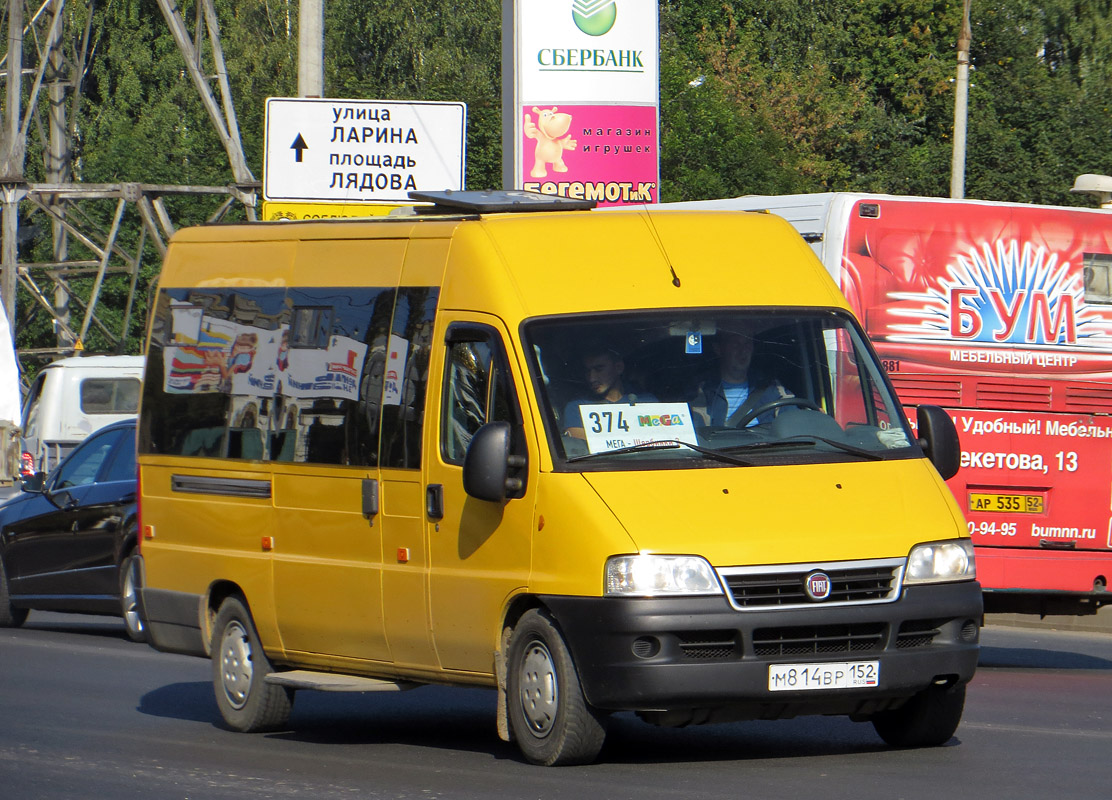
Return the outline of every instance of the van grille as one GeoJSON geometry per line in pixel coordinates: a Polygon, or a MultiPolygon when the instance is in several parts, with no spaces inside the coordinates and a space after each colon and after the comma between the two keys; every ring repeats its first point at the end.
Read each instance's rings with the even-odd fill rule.
{"type": "Polygon", "coordinates": [[[935,620],[910,620],[902,623],[897,633],[896,646],[901,649],[929,646],[940,633],[939,626],[945,621],[935,620]]]}
{"type": "Polygon", "coordinates": [[[758,657],[843,653],[860,653],[882,649],[887,627],[885,623],[865,623],[859,624],[756,629],[753,634],[754,651],[758,657]]]}
{"type": "Polygon", "coordinates": [[[898,596],[903,563],[902,558],[889,560],[829,565],[795,565],[788,567],[762,569],[740,568],[725,568],[718,571],[729,589],[733,604],[739,609],[755,609],[802,605],[890,602],[898,596]],[[811,601],[804,591],[806,577],[814,571],[824,571],[831,580],[832,591],[828,599],[821,601],[811,601]]]}
{"type": "Polygon", "coordinates": [[[738,654],[737,639],[736,631],[707,631],[696,634],[682,634],[678,635],[680,649],[686,658],[701,660],[731,658],[738,654]]]}

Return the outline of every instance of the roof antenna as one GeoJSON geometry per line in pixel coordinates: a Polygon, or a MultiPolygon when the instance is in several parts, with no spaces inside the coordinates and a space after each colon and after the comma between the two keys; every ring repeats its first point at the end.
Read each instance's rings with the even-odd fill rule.
{"type": "Polygon", "coordinates": [[[643,206],[644,214],[644,218],[663,257],[667,263],[672,279],[672,284],[677,288],[681,287],[681,282],[673,266],[656,227],[654,219],[647,206],[643,206]]]}

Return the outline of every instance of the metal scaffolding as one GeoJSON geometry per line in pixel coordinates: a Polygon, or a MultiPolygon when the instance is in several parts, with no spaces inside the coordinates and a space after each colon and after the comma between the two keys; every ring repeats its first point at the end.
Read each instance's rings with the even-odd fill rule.
{"type": "Polygon", "coordinates": [[[226,151],[233,182],[226,186],[182,186],[139,183],[87,184],[74,181],[71,160],[75,124],[82,99],[82,83],[97,34],[92,25],[94,0],[0,0],[6,4],[0,26],[6,34],[7,49],[0,64],[6,87],[0,131],[0,301],[15,330],[17,285],[26,289],[35,303],[51,315],[57,336],[56,346],[20,352],[25,357],[54,357],[80,350],[90,329],[95,328],[118,350],[123,347],[135,308],[137,283],[144,250],[150,245],[162,256],[175,225],[164,199],[177,195],[212,196],[215,208],[209,221],[218,221],[237,203],[253,221],[258,184],[246,163],[231,95],[213,0],[193,0],[191,30],[176,0],[156,0],[184,60],[185,68],[226,151]],[[49,221],[53,246],[50,260],[35,263],[19,261],[21,226],[37,226],[38,220],[49,221]],[[127,274],[130,288],[124,310],[113,326],[101,313],[101,292],[106,276],[127,274]],[[44,153],[45,183],[28,183],[25,170],[29,139],[44,153]],[[120,240],[121,224],[129,213],[137,215],[141,225],[138,241],[125,246],[120,240]],[[107,228],[88,212],[91,203],[115,202],[115,212],[107,228]],[[76,241],[94,257],[70,258],[70,245],[76,241]],[[74,19],[85,20],[82,30],[69,30],[74,19]],[[86,14],[66,14],[77,3],[86,14]],[[80,292],[74,288],[73,279],[83,279],[80,292]]]}

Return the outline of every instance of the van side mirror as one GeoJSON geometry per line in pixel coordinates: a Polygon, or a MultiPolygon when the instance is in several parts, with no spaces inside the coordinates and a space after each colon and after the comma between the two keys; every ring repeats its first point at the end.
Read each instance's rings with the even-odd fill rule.
{"type": "Polygon", "coordinates": [[[512,433],[510,423],[502,421],[488,423],[480,427],[471,440],[464,458],[463,469],[463,483],[466,494],[481,500],[500,502],[519,493],[523,486],[521,479],[510,476],[510,470],[525,466],[525,459],[511,454],[512,433]]]}
{"type": "Polygon", "coordinates": [[[917,421],[920,445],[943,479],[947,480],[957,474],[960,466],[960,445],[955,425],[947,412],[938,406],[922,405],[917,408],[917,421]]]}

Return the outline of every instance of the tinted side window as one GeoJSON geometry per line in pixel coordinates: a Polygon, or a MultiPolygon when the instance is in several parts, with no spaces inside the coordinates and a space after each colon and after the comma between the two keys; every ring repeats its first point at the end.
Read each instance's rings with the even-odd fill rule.
{"type": "Polygon", "coordinates": [[[245,459],[374,466],[378,460],[380,406],[395,288],[330,288],[202,290],[169,289],[160,293],[152,331],[139,444],[141,452],[245,459]]]}
{"type": "Polygon", "coordinates": [[[1112,303],[1112,255],[1100,253],[1085,253],[1083,257],[1083,271],[1085,290],[1085,300],[1089,303],[1112,303]]]}
{"type": "Polygon", "coordinates": [[[268,407],[276,386],[282,327],[287,317],[284,289],[174,289],[161,291],[156,304],[144,384],[144,412],[139,439],[141,451],[161,454],[245,458],[258,457],[262,451],[262,434],[232,430],[250,406],[259,419],[262,405],[268,407]]]}
{"type": "Polygon", "coordinates": [[[382,406],[381,465],[387,467],[419,469],[421,465],[421,446],[431,338],[439,290],[434,287],[403,287],[399,292],[391,326],[386,359],[382,406]]]}
{"type": "MultiPolygon", "coordinates": [[[[489,338],[476,341],[453,341],[456,336],[450,331],[445,370],[445,386],[441,416],[441,450],[444,461],[462,465],[470,440],[482,425],[492,421],[519,422],[513,386],[505,361],[504,351],[497,334],[490,330],[489,338]]],[[[464,335],[475,335],[471,330],[464,335]]]]}
{"type": "Polygon", "coordinates": [[[88,438],[61,466],[52,484],[52,490],[58,490],[93,483],[101,467],[112,451],[113,446],[121,434],[118,429],[88,438]]]}
{"type": "Polygon", "coordinates": [[[280,389],[282,409],[274,418],[271,459],[303,462],[373,466],[378,464],[379,425],[384,369],[396,289],[390,288],[321,288],[289,289],[286,300],[292,310],[286,375],[280,389]]]}
{"type": "Polygon", "coordinates": [[[112,460],[102,478],[102,482],[111,482],[135,480],[137,476],[136,459],[136,434],[134,428],[128,428],[123,434],[116,445],[112,460]]]}
{"type": "Polygon", "coordinates": [[[446,363],[445,387],[442,412],[441,447],[444,460],[450,463],[462,464],[468,445],[479,427],[487,422],[492,351],[488,342],[457,342],[449,345],[446,363]]]}

